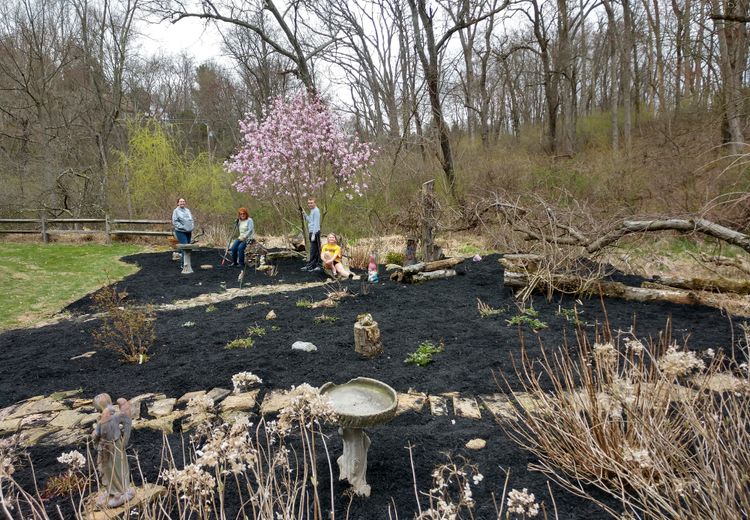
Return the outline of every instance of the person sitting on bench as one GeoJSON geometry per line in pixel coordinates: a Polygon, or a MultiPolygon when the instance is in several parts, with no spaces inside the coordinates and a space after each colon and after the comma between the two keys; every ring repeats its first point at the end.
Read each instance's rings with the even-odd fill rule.
{"type": "Polygon", "coordinates": [[[254,222],[249,216],[247,208],[241,207],[238,211],[238,217],[235,228],[238,232],[238,236],[232,243],[231,248],[232,266],[242,266],[244,262],[246,245],[254,240],[254,222]]]}
{"type": "Polygon", "coordinates": [[[336,234],[330,233],[327,237],[327,243],[322,246],[320,257],[323,263],[324,269],[330,270],[334,277],[339,276],[351,279],[355,276],[341,263],[342,258],[341,249],[337,242],[336,234]]]}

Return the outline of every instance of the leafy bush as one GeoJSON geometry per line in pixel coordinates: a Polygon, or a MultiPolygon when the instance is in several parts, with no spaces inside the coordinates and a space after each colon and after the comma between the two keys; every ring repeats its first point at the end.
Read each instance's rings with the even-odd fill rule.
{"type": "Polygon", "coordinates": [[[405,258],[404,253],[400,252],[388,251],[385,256],[385,263],[390,264],[403,265],[405,258]]]}
{"type": "Polygon", "coordinates": [[[444,349],[444,344],[442,341],[437,345],[430,341],[425,341],[420,343],[416,351],[408,355],[404,362],[410,364],[414,364],[423,367],[431,363],[433,359],[433,355],[442,352],[444,349]]]}
{"type": "Polygon", "coordinates": [[[115,351],[121,360],[128,363],[143,363],[149,359],[149,352],[155,340],[155,314],[152,306],[138,309],[126,304],[124,300],[128,296],[126,291],[118,292],[115,287],[105,287],[94,295],[93,300],[99,311],[104,313],[101,326],[92,333],[96,343],[103,348],[115,351]]]}
{"type": "Polygon", "coordinates": [[[249,327],[246,331],[246,332],[250,338],[251,337],[255,336],[260,337],[265,336],[267,332],[265,327],[255,325],[257,326],[249,327]]]}
{"type": "Polygon", "coordinates": [[[547,328],[547,324],[539,320],[539,312],[532,308],[527,308],[522,310],[520,314],[513,316],[510,320],[506,320],[508,326],[519,326],[528,325],[534,332],[542,329],[547,328]]]}
{"type": "Polygon", "coordinates": [[[313,304],[312,300],[311,300],[307,298],[303,298],[296,301],[295,305],[297,306],[295,307],[306,308],[311,308],[313,304]]]}
{"type": "Polygon", "coordinates": [[[317,324],[328,323],[334,323],[339,319],[335,316],[323,314],[319,315],[314,318],[314,322],[317,324]]]}
{"type": "Polygon", "coordinates": [[[228,343],[224,348],[228,350],[237,349],[248,349],[254,347],[254,341],[252,337],[247,337],[243,338],[238,338],[228,343]]]}

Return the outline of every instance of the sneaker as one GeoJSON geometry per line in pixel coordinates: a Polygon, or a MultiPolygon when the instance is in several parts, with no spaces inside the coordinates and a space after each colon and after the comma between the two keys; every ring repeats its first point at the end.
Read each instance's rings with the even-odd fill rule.
{"type": "Polygon", "coordinates": [[[319,266],[317,266],[309,270],[312,272],[316,272],[317,273],[322,272],[322,268],[319,266]]]}
{"type": "Polygon", "coordinates": [[[306,272],[310,271],[310,267],[308,266],[304,266],[299,270],[305,272],[306,272]]]}

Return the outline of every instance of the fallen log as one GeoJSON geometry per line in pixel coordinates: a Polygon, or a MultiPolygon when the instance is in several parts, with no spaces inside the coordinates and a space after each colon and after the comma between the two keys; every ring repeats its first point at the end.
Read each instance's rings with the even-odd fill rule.
{"type": "Polygon", "coordinates": [[[270,252],[266,254],[266,261],[274,261],[280,259],[288,259],[305,258],[305,254],[294,250],[282,250],[280,251],[276,251],[270,252]]]}
{"type": "Polygon", "coordinates": [[[414,274],[411,278],[411,282],[414,283],[432,280],[440,279],[444,279],[456,276],[457,272],[453,269],[444,269],[440,270],[426,272],[421,272],[414,274]]]}
{"type": "Polygon", "coordinates": [[[391,273],[390,278],[398,282],[403,282],[410,283],[413,281],[423,281],[431,279],[439,279],[440,277],[436,276],[432,277],[428,276],[419,277],[419,280],[412,280],[417,274],[425,274],[438,271],[454,271],[453,268],[463,262],[464,258],[457,257],[455,258],[450,258],[428,262],[422,262],[401,268],[391,273]]]}
{"type": "MultiPolygon", "coordinates": [[[[550,279],[537,279],[535,290],[544,292],[552,289],[557,291],[570,292],[584,296],[600,295],[641,302],[664,301],[680,304],[695,305],[695,304],[714,305],[697,292],[674,289],[663,289],[640,287],[631,287],[619,282],[607,281],[592,282],[572,275],[553,274],[550,279]],[[585,286],[589,288],[582,291],[585,286]]],[[[530,282],[529,277],[526,273],[515,272],[505,270],[504,275],[504,285],[515,288],[527,288],[530,282]]]]}
{"type": "MultiPolygon", "coordinates": [[[[695,290],[724,293],[750,294],[750,281],[745,280],[719,279],[711,279],[693,278],[687,279],[665,276],[658,276],[654,278],[655,284],[658,285],[690,290],[695,290]]],[[[643,287],[649,287],[655,285],[645,281],[643,287]]]]}

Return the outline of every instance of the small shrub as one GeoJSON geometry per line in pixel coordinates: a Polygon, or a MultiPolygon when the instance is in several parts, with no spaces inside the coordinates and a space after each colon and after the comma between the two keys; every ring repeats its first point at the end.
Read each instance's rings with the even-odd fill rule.
{"type": "Polygon", "coordinates": [[[218,309],[217,308],[214,304],[211,304],[206,307],[205,312],[208,313],[214,312],[218,309]]]}
{"type": "Polygon", "coordinates": [[[143,309],[134,308],[128,305],[124,301],[127,296],[127,291],[118,292],[115,287],[106,287],[94,295],[93,299],[95,305],[100,311],[105,313],[101,326],[92,333],[95,342],[103,348],[115,351],[121,360],[128,363],[143,363],[149,359],[149,352],[155,340],[155,329],[154,325],[155,315],[152,306],[148,306],[143,309]]]}
{"type": "Polygon", "coordinates": [[[425,341],[420,343],[416,351],[408,355],[404,362],[408,364],[414,364],[423,367],[431,363],[433,359],[433,355],[442,352],[444,349],[444,344],[442,341],[437,345],[430,341],[425,341]]]}
{"type": "Polygon", "coordinates": [[[183,326],[181,327],[187,328],[191,328],[195,326],[195,322],[191,321],[187,321],[181,325],[183,326]]]}
{"type": "Polygon", "coordinates": [[[281,330],[280,326],[274,325],[271,326],[271,331],[276,332],[280,331],[281,330]]]}
{"type": "Polygon", "coordinates": [[[388,251],[385,256],[385,263],[390,264],[403,265],[405,258],[404,253],[400,252],[388,251]]]}
{"type": "Polygon", "coordinates": [[[257,326],[249,327],[246,331],[246,332],[249,337],[253,337],[255,336],[260,337],[265,336],[267,332],[265,327],[255,325],[257,326]]]}
{"type": "Polygon", "coordinates": [[[296,301],[295,305],[297,306],[295,307],[306,308],[311,308],[313,304],[313,301],[307,298],[303,298],[296,301]]]}
{"type": "Polygon", "coordinates": [[[513,316],[510,320],[506,320],[508,326],[519,326],[528,325],[534,332],[542,329],[547,328],[547,324],[539,320],[539,312],[531,308],[527,308],[522,310],[520,314],[513,316]]]}
{"type": "Polygon", "coordinates": [[[570,308],[566,308],[558,307],[556,314],[565,318],[567,322],[575,324],[577,326],[585,325],[585,321],[580,319],[580,315],[584,312],[575,307],[570,308]]]}
{"type": "Polygon", "coordinates": [[[237,349],[248,349],[254,347],[254,341],[252,337],[247,337],[243,338],[238,338],[228,343],[224,348],[228,350],[237,349]]]}
{"type": "Polygon", "coordinates": [[[334,323],[339,319],[335,316],[323,314],[319,315],[314,318],[314,322],[317,324],[328,323],[334,323]]]}

